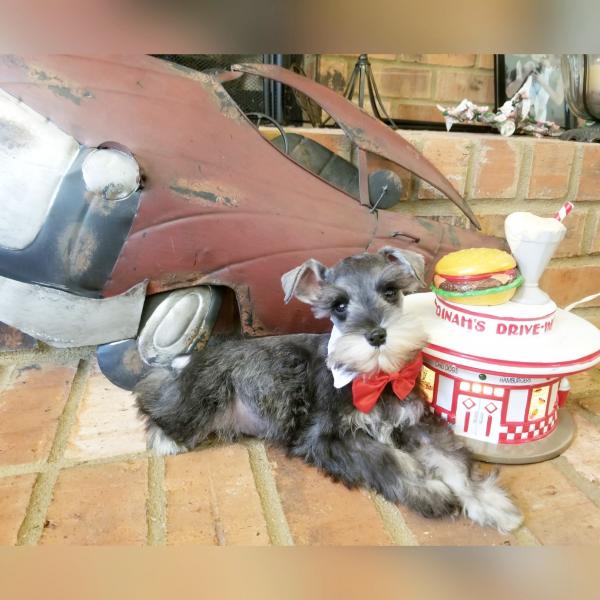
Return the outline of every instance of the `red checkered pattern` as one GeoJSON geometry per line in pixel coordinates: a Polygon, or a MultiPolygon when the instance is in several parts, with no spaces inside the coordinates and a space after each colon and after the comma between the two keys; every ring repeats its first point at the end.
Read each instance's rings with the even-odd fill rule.
{"type": "Polygon", "coordinates": [[[502,427],[504,431],[499,434],[499,443],[516,444],[528,441],[534,441],[545,437],[554,431],[557,424],[557,411],[553,411],[555,412],[547,418],[532,422],[526,422],[516,425],[512,424],[502,427]]]}

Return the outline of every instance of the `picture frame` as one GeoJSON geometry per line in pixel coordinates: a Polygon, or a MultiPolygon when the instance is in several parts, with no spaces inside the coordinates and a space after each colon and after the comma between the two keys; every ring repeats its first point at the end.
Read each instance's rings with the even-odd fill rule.
{"type": "Polygon", "coordinates": [[[495,58],[495,89],[496,107],[500,106],[518,91],[530,75],[534,74],[532,105],[531,110],[538,121],[552,121],[564,129],[568,129],[574,125],[574,118],[570,110],[566,99],[561,71],[561,56],[552,54],[497,54],[495,58]]]}

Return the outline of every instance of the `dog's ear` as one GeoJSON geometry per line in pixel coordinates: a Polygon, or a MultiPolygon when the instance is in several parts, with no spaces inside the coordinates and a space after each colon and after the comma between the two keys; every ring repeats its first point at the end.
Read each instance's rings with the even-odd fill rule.
{"type": "Polygon", "coordinates": [[[309,260],[292,270],[284,274],[281,279],[282,285],[284,292],[284,300],[286,304],[294,297],[301,301],[312,305],[316,299],[324,279],[327,268],[322,264],[314,259],[309,260]]]}
{"type": "Polygon", "coordinates": [[[379,253],[383,255],[388,261],[397,263],[404,267],[413,281],[406,286],[406,291],[412,291],[426,286],[425,277],[425,263],[422,255],[411,251],[398,249],[390,246],[380,248],[379,253]]]}

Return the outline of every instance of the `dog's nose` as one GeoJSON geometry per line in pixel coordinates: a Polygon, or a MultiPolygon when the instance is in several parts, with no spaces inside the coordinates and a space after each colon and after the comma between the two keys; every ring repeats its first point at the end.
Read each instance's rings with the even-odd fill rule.
{"type": "Polygon", "coordinates": [[[385,343],[386,339],[386,330],[380,327],[379,327],[372,330],[366,334],[366,338],[370,345],[377,347],[385,343]]]}

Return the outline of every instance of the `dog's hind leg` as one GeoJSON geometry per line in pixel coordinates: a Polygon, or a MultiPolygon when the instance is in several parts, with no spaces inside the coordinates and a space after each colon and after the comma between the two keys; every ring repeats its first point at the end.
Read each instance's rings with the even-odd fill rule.
{"type": "Polygon", "coordinates": [[[299,445],[292,449],[292,454],[303,457],[308,463],[319,467],[334,479],[342,482],[349,488],[363,486],[378,492],[388,501],[405,504],[426,517],[442,517],[457,513],[459,508],[457,500],[449,488],[442,481],[426,479],[423,469],[409,454],[395,449],[372,438],[361,431],[341,437],[334,433],[323,433],[318,426],[312,426],[299,445]]]}
{"type": "MultiPolygon", "coordinates": [[[[473,477],[470,458],[460,443],[449,429],[435,428],[428,431],[424,430],[419,432],[421,443],[412,453],[415,458],[451,489],[459,500],[464,514],[470,519],[483,526],[493,526],[504,534],[515,529],[522,523],[522,516],[504,491],[497,485],[495,474],[478,480],[473,477]]],[[[414,429],[421,429],[417,425],[414,429]]]]}
{"type": "Polygon", "coordinates": [[[134,391],[138,408],[146,422],[147,434],[147,448],[160,455],[176,454],[192,449],[204,440],[214,429],[214,421],[222,406],[213,400],[213,396],[202,388],[204,394],[194,393],[193,389],[183,389],[176,373],[171,370],[156,367],[140,381],[134,391]]]}
{"type": "Polygon", "coordinates": [[[152,450],[154,454],[161,456],[172,455],[178,454],[188,450],[184,445],[179,444],[174,440],[162,429],[157,425],[150,423],[147,426],[147,434],[146,443],[148,450],[152,450]]]}

